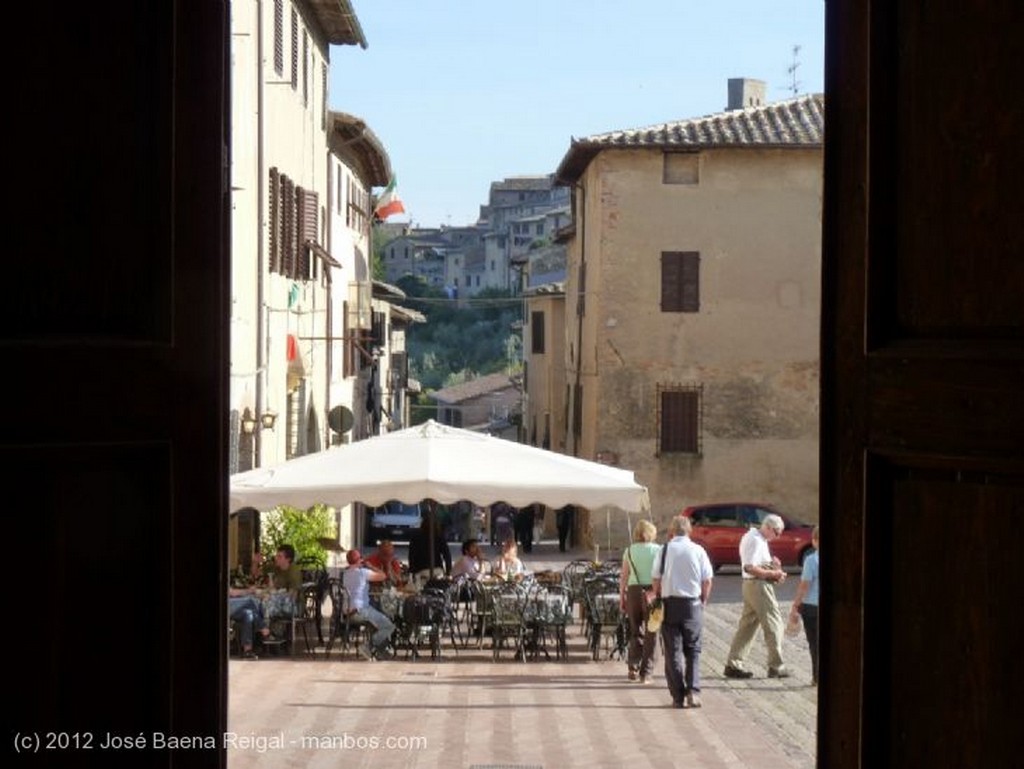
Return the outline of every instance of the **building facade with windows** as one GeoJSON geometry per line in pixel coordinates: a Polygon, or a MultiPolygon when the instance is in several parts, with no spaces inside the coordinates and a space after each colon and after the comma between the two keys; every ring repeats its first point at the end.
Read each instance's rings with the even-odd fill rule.
{"type": "Polygon", "coordinates": [[[349,1],[325,2],[318,0],[243,0],[231,3],[231,290],[231,471],[273,464],[323,448],[328,442],[326,415],[329,405],[332,287],[339,283],[334,274],[340,261],[332,257],[328,231],[331,164],[328,155],[328,73],[331,46],[367,45],[349,1]]]}
{"type": "Polygon", "coordinates": [[[661,524],[689,503],[736,497],[768,500],[804,519],[817,520],[819,345],[823,96],[809,96],[767,105],[733,109],[706,117],[573,140],[556,173],[559,182],[573,188],[573,223],[569,228],[565,303],[566,453],[590,459],[603,457],[632,470],[649,489],[654,517],[661,524]]]}

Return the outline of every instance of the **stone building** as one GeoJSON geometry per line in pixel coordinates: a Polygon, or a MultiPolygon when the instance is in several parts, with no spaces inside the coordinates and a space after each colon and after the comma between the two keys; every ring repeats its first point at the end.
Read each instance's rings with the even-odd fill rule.
{"type": "Polygon", "coordinates": [[[819,342],[823,96],[817,95],[743,109],[743,87],[731,110],[705,117],[596,135],[573,141],[556,172],[557,182],[573,186],[573,224],[569,230],[565,307],[566,385],[565,453],[613,462],[631,470],[649,488],[654,516],[661,524],[690,502],[741,497],[773,502],[798,517],[817,521],[819,342]]]}

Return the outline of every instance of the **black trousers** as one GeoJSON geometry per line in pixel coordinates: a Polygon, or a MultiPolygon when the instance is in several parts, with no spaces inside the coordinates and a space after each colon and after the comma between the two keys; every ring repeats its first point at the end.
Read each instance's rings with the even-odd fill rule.
{"type": "Polygon", "coordinates": [[[699,599],[677,598],[671,597],[665,599],[665,612],[661,630],[664,647],[666,681],[674,703],[682,703],[689,692],[701,692],[699,662],[701,650],[701,639],[703,620],[703,607],[699,599]]]}
{"type": "Polygon", "coordinates": [[[814,683],[818,683],[818,609],[817,605],[812,605],[802,602],[798,610],[802,620],[809,648],[812,664],[812,679],[814,683]]]}

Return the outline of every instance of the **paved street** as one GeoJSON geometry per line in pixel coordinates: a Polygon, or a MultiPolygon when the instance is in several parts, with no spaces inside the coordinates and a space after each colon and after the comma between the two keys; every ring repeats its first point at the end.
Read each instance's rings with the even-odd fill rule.
{"type": "MultiPolygon", "coordinates": [[[[664,767],[668,766],[749,767],[756,769],[812,769],[815,749],[816,689],[810,686],[810,666],[805,639],[785,639],[784,655],[794,677],[782,680],[766,678],[764,645],[758,638],[749,661],[756,677],[742,681],[723,678],[722,667],[740,609],[738,571],[718,574],[706,619],[702,665],[704,707],[698,710],[673,710],[660,672],[647,687],[626,680],[624,661],[591,661],[577,626],[570,628],[570,661],[516,663],[508,653],[495,664],[488,649],[453,652],[447,643],[443,660],[368,662],[333,652],[329,658],[262,659],[253,663],[231,659],[229,679],[229,731],[238,734],[238,747],[229,750],[229,769],[257,767],[454,767],[664,767]]],[[[522,557],[529,568],[560,568],[569,558],[546,542],[522,557]]],[[[779,591],[785,611],[797,585],[798,575],[793,573],[779,591]]]]}

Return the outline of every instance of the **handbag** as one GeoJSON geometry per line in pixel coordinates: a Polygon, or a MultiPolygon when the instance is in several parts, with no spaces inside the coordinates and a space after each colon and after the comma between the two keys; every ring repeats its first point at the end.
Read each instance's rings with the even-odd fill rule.
{"type": "MultiPolygon", "coordinates": [[[[659,631],[664,619],[664,602],[661,596],[657,596],[653,599],[647,600],[645,592],[645,598],[647,614],[647,628],[648,632],[656,633],[659,631]]],[[[661,561],[661,571],[664,571],[665,552],[667,548],[667,544],[662,548],[661,561]]],[[[632,568],[635,574],[637,573],[631,552],[627,549],[627,553],[632,568]]]]}

